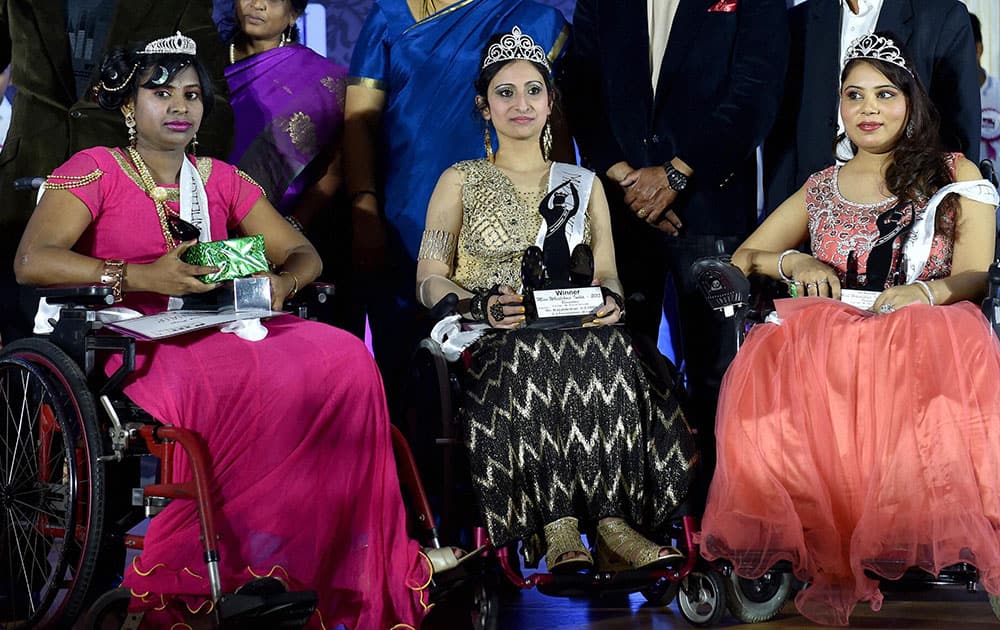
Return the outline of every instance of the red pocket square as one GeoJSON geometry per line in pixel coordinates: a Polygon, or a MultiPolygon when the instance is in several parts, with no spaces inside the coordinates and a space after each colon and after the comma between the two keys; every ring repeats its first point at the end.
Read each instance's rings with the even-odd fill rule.
{"type": "Polygon", "coordinates": [[[710,12],[735,12],[737,9],[738,0],[719,0],[707,10],[710,12]]]}

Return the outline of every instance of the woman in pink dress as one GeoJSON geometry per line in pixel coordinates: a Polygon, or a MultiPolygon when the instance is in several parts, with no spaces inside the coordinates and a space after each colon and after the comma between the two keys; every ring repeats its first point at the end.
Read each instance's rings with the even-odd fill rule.
{"type": "MultiPolygon", "coordinates": [[[[427,609],[431,562],[407,535],[381,381],[371,357],[360,341],[342,330],[286,315],[266,321],[267,336],[258,342],[215,331],[193,333],[156,342],[137,342],[136,368],[124,393],[160,421],[197,431],[211,454],[215,515],[220,541],[222,587],[228,592],[261,575],[277,578],[292,590],[317,590],[320,602],[310,628],[410,628],[418,626],[427,609]]],[[[212,99],[205,71],[194,55],[194,41],[179,35],[129,51],[117,49],[103,63],[99,99],[104,107],[121,109],[134,141],[129,149],[97,147],[78,153],[54,172],[21,241],[15,270],[20,283],[31,285],[102,282],[113,287],[124,305],[148,314],[167,308],[168,298],[213,289],[196,277],[214,269],[187,264],[179,257],[194,241],[177,243],[170,229],[171,214],[186,219],[214,241],[232,232],[264,235],[275,309],[320,272],[321,264],[312,245],[276,213],[250,178],[230,164],[185,153],[212,99]]],[[[124,584],[133,590],[132,610],[144,610],[143,627],[169,628],[172,622],[208,614],[211,609],[194,503],[176,500],[150,523],[144,552],[128,568],[124,584]]],[[[180,461],[175,470],[188,474],[180,461]]]]}
{"type": "Polygon", "coordinates": [[[845,164],[819,172],[765,221],[734,254],[733,262],[744,271],[786,281],[794,298],[775,302],[779,321],[755,327],[725,376],[717,419],[718,467],[711,487],[701,535],[703,556],[730,560],[739,576],[757,578],[780,560],[791,561],[796,576],[810,585],[795,598],[799,610],[815,622],[846,626],[852,607],[865,600],[877,611],[883,596],[867,571],[892,580],[912,566],[937,574],[943,567],[965,561],[977,567],[986,590],[1000,595],[1000,344],[975,303],[983,295],[994,246],[996,194],[966,158],[938,150],[936,113],[906,58],[892,39],[870,34],[851,45],[842,76],[841,112],[853,152],[845,164]],[[871,302],[860,307],[846,289],[855,277],[871,302]],[[794,250],[808,239],[813,256],[794,250]]]}

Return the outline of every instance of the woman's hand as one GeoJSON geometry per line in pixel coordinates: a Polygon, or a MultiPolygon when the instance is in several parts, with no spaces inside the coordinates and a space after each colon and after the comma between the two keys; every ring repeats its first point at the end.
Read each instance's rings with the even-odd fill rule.
{"type": "Polygon", "coordinates": [[[831,267],[821,262],[814,257],[804,253],[787,254],[781,261],[782,268],[786,276],[792,278],[800,296],[810,296],[831,297],[835,299],[840,299],[841,287],[838,276],[831,267]]]}
{"type": "Polygon", "coordinates": [[[490,296],[486,305],[487,322],[491,327],[505,329],[514,329],[523,325],[526,319],[522,295],[515,293],[511,287],[506,285],[500,288],[500,295],[490,296]]]}
{"type": "Polygon", "coordinates": [[[150,291],[169,296],[180,296],[192,293],[205,293],[218,287],[219,283],[206,283],[199,280],[198,276],[217,272],[219,268],[187,264],[181,260],[182,254],[198,241],[193,240],[181,244],[152,263],[141,265],[128,265],[127,288],[131,291],[150,291]]]}
{"type": "Polygon", "coordinates": [[[271,290],[271,310],[276,311],[282,311],[285,300],[291,297],[293,293],[300,289],[295,278],[289,272],[281,273],[260,272],[253,274],[256,277],[265,277],[269,279],[271,290]]]}
{"type": "Polygon", "coordinates": [[[929,304],[926,294],[918,284],[907,284],[888,288],[878,295],[870,310],[877,314],[887,314],[910,304],[916,303],[929,304]]]}
{"type": "Polygon", "coordinates": [[[611,295],[606,295],[604,306],[594,314],[594,319],[583,324],[583,327],[596,327],[614,324],[621,320],[623,312],[619,307],[617,303],[611,295]]]}

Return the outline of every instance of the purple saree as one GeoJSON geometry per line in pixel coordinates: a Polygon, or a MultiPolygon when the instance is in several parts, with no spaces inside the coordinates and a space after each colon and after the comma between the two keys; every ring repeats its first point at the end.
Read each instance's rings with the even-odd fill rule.
{"type": "Polygon", "coordinates": [[[226,67],[225,74],[230,93],[230,102],[234,112],[236,132],[230,161],[255,179],[263,188],[269,200],[284,215],[291,214],[300,195],[322,175],[327,163],[326,157],[340,137],[343,121],[346,70],[304,46],[293,44],[254,55],[226,67]]]}

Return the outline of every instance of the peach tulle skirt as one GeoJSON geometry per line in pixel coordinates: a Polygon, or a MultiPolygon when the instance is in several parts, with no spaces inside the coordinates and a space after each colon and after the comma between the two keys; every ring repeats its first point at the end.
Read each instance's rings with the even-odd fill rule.
{"type": "Polygon", "coordinates": [[[708,559],[725,558],[733,563],[738,575],[757,578],[778,560],[791,560],[796,576],[810,584],[795,597],[799,612],[817,623],[846,625],[855,603],[866,600],[877,611],[882,600],[877,581],[865,575],[866,570],[893,580],[913,565],[932,573],[962,561],[978,566],[985,589],[1000,595],[1000,345],[979,309],[969,303],[938,307],[912,305],[879,317],[826,298],[804,298],[776,303],[782,323],[756,326],[725,376],[717,418],[718,462],[701,531],[702,553],[708,559]]]}

